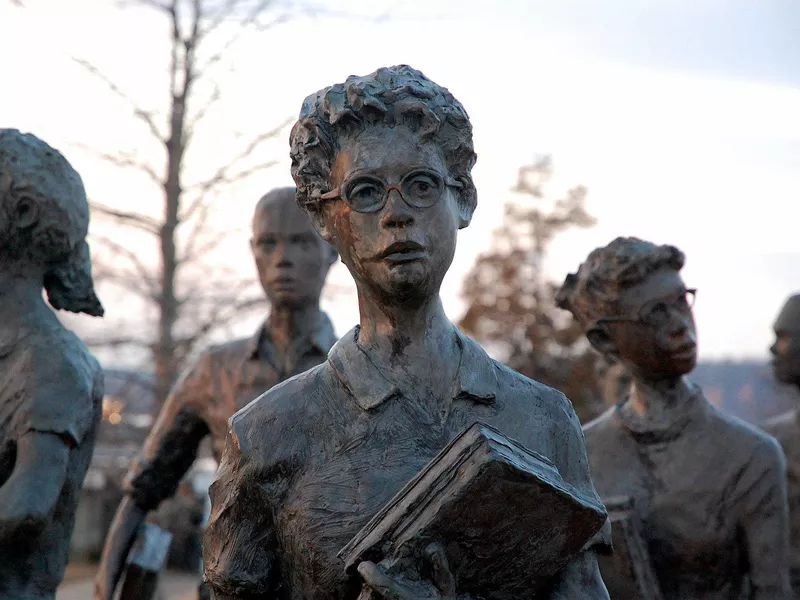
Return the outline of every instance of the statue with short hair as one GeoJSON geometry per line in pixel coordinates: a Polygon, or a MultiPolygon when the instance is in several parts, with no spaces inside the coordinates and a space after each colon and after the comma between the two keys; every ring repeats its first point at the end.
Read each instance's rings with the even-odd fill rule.
{"type": "MultiPolygon", "coordinates": [[[[320,297],[329,269],[337,258],[336,251],[314,231],[308,218],[297,205],[294,187],[271,190],[257,204],[252,221],[251,249],[262,287],[270,306],[270,315],[253,336],[214,346],[200,355],[175,384],[143,446],[141,453],[128,472],[125,484],[125,496],[118,509],[106,540],[100,567],[95,582],[94,600],[111,600],[118,586],[128,554],[147,514],[173,495],[195,460],[201,441],[210,435],[214,456],[218,462],[222,453],[228,419],[238,410],[275,385],[324,361],[336,339],[330,319],[320,309],[320,297]]],[[[275,439],[274,444],[288,443],[275,439]]]]}
{"type": "MultiPolygon", "coordinates": [[[[619,238],[592,252],[575,274],[568,275],[558,295],[558,304],[572,313],[582,326],[592,346],[613,361],[623,364],[632,379],[627,398],[584,427],[593,480],[603,500],[629,498],[665,600],[785,599],[789,597],[785,460],[776,440],[735,417],[720,412],[707,401],[700,388],[685,378],[696,367],[697,343],[692,304],[696,290],[687,288],[680,274],[685,257],[675,246],[655,244],[635,238],[619,238]]],[[[602,570],[612,598],[626,582],[615,580],[612,572],[602,570]]]]}
{"type": "MultiPolygon", "coordinates": [[[[786,456],[788,476],[788,495],[790,519],[791,579],[795,598],[800,598],[800,411],[794,409],[768,420],[764,425],[765,431],[775,437],[780,443],[786,456]]],[[[800,294],[796,294],[787,299],[774,324],[775,341],[771,348],[773,375],[778,382],[794,386],[800,390],[800,294]]]]}
{"type": "Polygon", "coordinates": [[[103,309],[93,288],[89,249],[85,240],[89,224],[89,207],[81,177],[60,153],[35,136],[12,129],[0,129],[0,362],[0,586],[0,598],[20,600],[52,600],[65,571],[78,501],[94,447],[97,426],[102,415],[103,377],[100,366],[77,337],[63,326],[43,298],[43,288],[52,308],[102,317],[103,309]]]}
{"type": "MultiPolygon", "coordinates": [[[[478,421],[493,427],[549,459],[573,491],[595,500],[579,422],[569,401],[562,393],[529,379],[492,360],[481,347],[458,331],[445,314],[438,291],[455,254],[458,230],[469,225],[478,200],[471,173],[475,160],[471,125],[465,110],[450,92],[409,66],[394,66],[326,88],[306,98],[290,137],[292,167],[299,202],[322,237],[335,246],[357,285],[361,323],[337,342],[325,363],[271,390],[232,417],[222,462],[210,490],[212,509],[203,544],[206,579],[216,600],[263,598],[322,600],[463,598],[449,565],[447,540],[432,540],[416,568],[419,579],[369,560],[361,561],[354,574],[337,555],[398,491],[465,429],[478,421]]],[[[594,542],[577,551],[536,598],[595,600],[608,597],[597,567],[594,542]]],[[[536,510],[508,498],[508,511],[536,510]]]]}

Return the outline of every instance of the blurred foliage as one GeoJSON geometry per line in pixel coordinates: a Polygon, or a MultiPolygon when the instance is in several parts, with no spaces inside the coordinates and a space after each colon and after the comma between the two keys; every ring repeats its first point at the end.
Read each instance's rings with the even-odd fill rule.
{"type": "Polygon", "coordinates": [[[468,307],[458,326],[488,348],[497,349],[502,360],[509,366],[525,375],[562,391],[569,397],[583,422],[597,415],[602,408],[600,390],[595,373],[598,356],[589,346],[579,326],[567,312],[555,307],[555,295],[562,281],[547,281],[543,269],[550,243],[560,234],[570,229],[593,227],[595,220],[584,207],[588,189],[581,186],[572,188],[558,198],[547,193],[553,174],[551,157],[544,157],[520,169],[517,183],[512,190],[524,197],[520,201],[506,204],[503,223],[493,234],[491,249],[479,256],[464,282],[462,293],[468,307]]]}

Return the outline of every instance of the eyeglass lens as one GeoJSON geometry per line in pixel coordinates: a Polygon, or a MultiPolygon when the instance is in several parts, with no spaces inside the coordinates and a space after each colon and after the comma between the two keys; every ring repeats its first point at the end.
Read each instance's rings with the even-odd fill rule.
{"type": "MultiPolygon", "coordinates": [[[[381,209],[386,201],[390,190],[399,187],[388,186],[374,177],[363,176],[357,177],[346,183],[344,190],[343,199],[355,210],[359,212],[374,212],[381,209]]],[[[414,171],[405,176],[401,181],[399,189],[402,198],[410,205],[417,208],[428,208],[434,205],[440,198],[444,187],[442,178],[433,172],[425,171],[414,171]]]]}
{"type": "Polygon", "coordinates": [[[693,307],[697,290],[687,290],[670,303],[662,301],[644,306],[640,314],[642,322],[652,325],[659,325],[665,323],[669,318],[670,310],[674,310],[678,312],[684,312],[693,307]]]}

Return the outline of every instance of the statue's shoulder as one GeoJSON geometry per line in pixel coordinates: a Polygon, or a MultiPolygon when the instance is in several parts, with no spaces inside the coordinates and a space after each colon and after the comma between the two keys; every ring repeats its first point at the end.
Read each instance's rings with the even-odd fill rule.
{"type": "Polygon", "coordinates": [[[800,419],[797,410],[791,410],[779,415],[771,417],[762,424],[763,430],[782,442],[787,439],[792,438],[800,438],[800,419]]]}
{"type": "Polygon", "coordinates": [[[227,341],[213,345],[204,351],[202,355],[213,360],[224,360],[233,358],[237,359],[245,357],[248,353],[252,353],[254,349],[254,342],[252,337],[247,337],[227,341]]]}
{"type": "Polygon", "coordinates": [[[62,385],[80,385],[91,390],[102,373],[101,365],[79,337],[56,321],[56,323],[48,323],[32,332],[23,343],[27,345],[30,352],[31,366],[35,373],[45,381],[53,377],[58,377],[62,385]]]}
{"type": "Polygon", "coordinates": [[[497,361],[493,360],[494,367],[498,384],[498,398],[504,407],[514,412],[524,413],[538,419],[543,419],[547,422],[556,423],[562,426],[580,429],[572,403],[563,392],[526,376],[497,361]]]}
{"type": "Polygon", "coordinates": [[[296,442],[302,438],[312,435],[313,422],[319,417],[321,410],[321,399],[325,394],[326,387],[331,385],[330,380],[332,376],[329,365],[325,362],[305,372],[290,378],[276,385],[235,413],[229,421],[232,434],[238,439],[240,447],[256,453],[263,444],[273,445],[290,436],[296,442]]]}

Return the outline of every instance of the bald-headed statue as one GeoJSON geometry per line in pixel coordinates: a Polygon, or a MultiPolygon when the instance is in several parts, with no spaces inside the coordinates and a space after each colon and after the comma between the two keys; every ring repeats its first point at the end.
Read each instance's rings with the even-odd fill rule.
{"type": "Polygon", "coordinates": [[[277,384],[324,361],[336,338],[329,318],[319,309],[320,296],[329,269],[337,257],[336,251],[316,233],[308,217],[298,206],[294,188],[281,188],[269,192],[259,201],[253,218],[251,248],[261,283],[271,308],[269,317],[253,336],[213,347],[201,355],[176,383],[166,401],[138,459],[134,462],[126,478],[125,497],[119,506],[106,541],[100,569],[95,582],[94,600],[111,600],[136,533],[148,513],[174,494],[181,480],[194,462],[201,441],[210,434],[215,459],[219,460],[223,450],[228,420],[234,413],[277,384]]]}
{"type": "MultiPolygon", "coordinates": [[[[769,420],[764,426],[765,430],[779,440],[786,454],[788,477],[788,494],[790,518],[791,572],[792,585],[795,598],[800,598],[800,411],[795,409],[769,420]]],[[[779,314],[774,325],[775,341],[771,348],[773,372],[777,381],[800,388],[800,294],[792,296],[787,300],[779,314]]]]}

